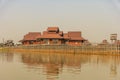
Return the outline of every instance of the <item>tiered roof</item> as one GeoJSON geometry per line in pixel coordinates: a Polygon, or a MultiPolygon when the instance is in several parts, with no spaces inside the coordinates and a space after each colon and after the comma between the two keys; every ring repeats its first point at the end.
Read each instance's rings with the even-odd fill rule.
{"type": "Polygon", "coordinates": [[[67,33],[63,33],[63,31],[60,31],[58,27],[48,27],[46,31],[43,31],[43,32],[42,36],[40,32],[30,32],[23,37],[25,38],[21,41],[30,40],[37,40],[38,38],[45,39],[60,39],[73,40],[86,40],[81,36],[81,32],[79,31],[70,31],[67,33]]]}
{"type": "Polygon", "coordinates": [[[68,31],[68,36],[70,39],[71,40],[86,40],[81,36],[81,32],[79,31],[70,31],[69,33],[68,31]]]}
{"type": "Polygon", "coordinates": [[[41,34],[40,32],[30,32],[24,36],[23,40],[35,40],[42,35],[41,34]]]}
{"type": "Polygon", "coordinates": [[[49,32],[59,32],[59,28],[57,27],[48,27],[47,30],[49,32]]]}
{"type": "Polygon", "coordinates": [[[48,27],[47,31],[45,31],[44,30],[43,35],[42,35],[38,38],[44,38],[49,39],[47,38],[59,39],[63,39],[63,35],[62,37],[63,33],[61,30],[60,32],[58,27],[48,27]]]}

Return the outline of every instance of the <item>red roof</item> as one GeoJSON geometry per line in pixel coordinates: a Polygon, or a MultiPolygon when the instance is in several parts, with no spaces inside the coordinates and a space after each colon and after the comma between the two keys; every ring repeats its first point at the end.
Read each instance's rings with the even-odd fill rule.
{"type": "Polygon", "coordinates": [[[44,30],[43,35],[42,35],[38,38],[43,38],[47,39],[51,38],[56,39],[63,39],[63,32],[58,30],[60,29],[57,27],[48,27],[47,31],[45,31],[44,30]]]}
{"type": "Polygon", "coordinates": [[[82,37],[71,37],[70,40],[86,40],[82,37]]]}
{"type": "Polygon", "coordinates": [[[68,33],[64,33],[64,36],[63,34],[64,39],[70,39],[70,37],[68,37],[68,33]]]}
{"type": "Polygon", "coordinates": [[[61,31],[60,30],[59,35],[63,36],[63,31],[61,31]]]}
{"type": "Polygon", "coordinates": [[[81,36],[81,32],[79,31],[69,31],[68,34],[69,37],[80,37],[81,36]]]}
{"type": "Polygon", "coordinates": [[[43,35],[47,34],[48,32],[47,31],[43,31],[43,35]]]}
{"type": "Polygon", "coordinates": [[[38,38],[45,39],[60,39],[73,40],[81,40],[79,41],[84,40],[86,40],[81,36],[81,32],[79,31],[70,31],[67,33],[63,33],[63,31],[59,31],[59,28],[57,27],[48,27],[46,32],[45,30],[41,36],[41,33],[39,32],[30,32],[23,37],[25,38],[21,41],[30,40],[37,40],[38,38]]]}
{"type": "Polygon", "coordinates": [[[35,40],[42,35],[41,34],[40,32],[39,32],[29,32],[29,33],[25,35],[23,40],[35,40]]]}
{"type": "Polygon", "coordinates": [[[64,33],[64,39],[75,40],[86,40],[82,37],[81,36],[81,32],[67,32],[69,33],[64,33]]]}
{"type": "Polygon", "coordinates": [[[43,38],[48,39],[49,38],[58,39],[62,39],[63,37],[58,34],[45,34],[47,35],[43,35],[40,37],[38,38],[43,38]]]}
{"type": "Polygon", "coordinates": [[[81,36],[81,32],[79,31],[71,31],[69,32],[68,33],[68,37],[70,37],[70,40],[86,40],[81,36]]]}
{"type": "Polygon", "coordinates": [[[47,31],[50,32],[55,32],[59,31],[59,28],[57,27],[48,27],[47,31]]]}

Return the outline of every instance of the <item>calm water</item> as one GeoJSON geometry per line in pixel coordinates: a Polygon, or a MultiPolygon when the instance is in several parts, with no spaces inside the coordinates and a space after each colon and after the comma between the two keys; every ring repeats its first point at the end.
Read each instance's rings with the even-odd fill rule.
{"type": "Polygon", "coordinates": [[[70,54],[58,54],[36,53],[0,53],[0,80],[120,80],[120,56],[114,56],[96,55],[86,55],[78,54],[80,55],[70,54]]]}

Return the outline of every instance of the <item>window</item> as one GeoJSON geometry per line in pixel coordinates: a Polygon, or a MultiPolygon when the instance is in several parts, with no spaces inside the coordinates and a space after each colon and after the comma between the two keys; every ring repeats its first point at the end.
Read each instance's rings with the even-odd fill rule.
{"type": "Polygon", "coordinates": [[[53,41],[53,44],[57,44],[58,42],[58,40],[57,39],[53,39],[52,43],[53,41]]]}
{"type": "Polygon", "coordinates": [[[29,41],[29,44],[33,44],[35,42],[33,41],[29,41]]]}
{"type": "Polygon", "coordinates": [[[43,40],[44,44],[49,44],[49,43],[48,39],[45,39],[43,40]]]}

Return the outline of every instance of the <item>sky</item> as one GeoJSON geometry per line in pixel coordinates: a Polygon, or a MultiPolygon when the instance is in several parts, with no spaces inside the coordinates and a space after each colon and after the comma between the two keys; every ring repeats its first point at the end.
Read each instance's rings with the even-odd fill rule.
{"type": "Polygon", "coordinates": [[[81,31],[84,38],[89,40],[91,42],[96,43],[100,42],[104,39],[110,40],[110,34],[115,33],[119,34],[118,35],[118,39],[120,39],[120,0],[0,0],[0,42],[2,42],[4,40],[2,39],[7,40],[12,39],[16,44],[19,40],[23,39],[23,36],[29,32],[41,32],[47,29],[47,27],[58,26],[60,29],[61,30],[65,32],[70,31],[81,31]]]}

